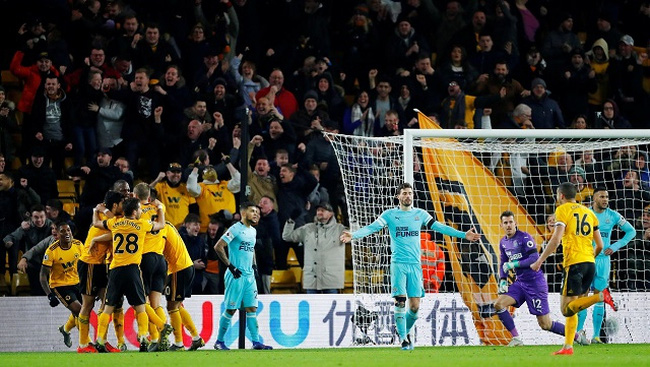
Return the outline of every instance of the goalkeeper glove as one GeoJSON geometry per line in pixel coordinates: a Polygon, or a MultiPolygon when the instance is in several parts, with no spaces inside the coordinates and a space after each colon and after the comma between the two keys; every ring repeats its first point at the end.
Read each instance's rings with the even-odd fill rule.
{"type": "Polygon", "coordinates": [[[512,261],[504,263],[502,266],[503,271],[507,273],[510,270],[512,270],[519,267],[519,261],[515,260],[516,261],[512,261]]]}
{"type": "Polygon", "coordinates": [[[508,292],[508,283],[506,279],[500,279],[498,287],[498,294],[503,294],[508,292]]]}
{"type": "Polygon", "coordinates": [[[234,278],[237,279],[241,277],[242,273],[239,269],[238,269],[231,263],[228,267],[234,278]]]}
{"type": "Polygon", "coordinates": [[[60,302],[57,297],[56,297],[54,293],[49,293],[48,296],[49,303],[51,307],[56,307],[60,302]]]}

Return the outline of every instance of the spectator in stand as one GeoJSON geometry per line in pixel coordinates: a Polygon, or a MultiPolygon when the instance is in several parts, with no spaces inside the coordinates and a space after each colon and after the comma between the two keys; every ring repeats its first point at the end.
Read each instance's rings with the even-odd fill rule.
{"type": "Polygon", "coordinates": [[[608,71],[610,63],[609,49],[605,40],[601,38],[594,42],[591,50],[586,53],[586,62],[588,62],[591,68],[595,73],[597,88],[594,92],[590,92],[588,96],[589,110],[589,121],[593,121],[594,116],[608,97],[610,81],[610,76],[608,71]]]}
{"type": "Polygon", "coordinates": [[[385,77],[378,78],[378,69],[373,69],[369,71],[369,78],[371,91],[370,104],[375,108],[375,125],[374,136],[379,136],[379,131],[385,124],[384,118],[385,114],[388,110],[395,110],[399,109],[398,103],[395,97],[391,96],[392,86],[391,81],[385,77]]]}
{"type": "Polygon", "coordinates": [[[276,204],[274,199],[268,196],[262,196],[258,205],[260,208],[260,220],[257,226],[257,239],[255,247],[256,261],[260,278],[260,282],[258,285],[258,291],[262,294],[270,294],[271,277],[274,267],[274,263],[273,256],[275,248],[281,246],[282,237],[277,212],[275,209],[276,204]]]}
{"type": "Polygon", "coordinates": [[[528,0],[515,0],[514,4],[516,8],[513,12],[517,19],[518,44],[520,49],[527,49],[536,43],[537,43],[541,24],[539,23],[542,16],[546,15],[547,11],[545,7],[542,12],[540,8],[544,5],[539,6],[532,11],[526,7],[528,0]]]}
{"type": "Polygon", "coordinates": [[[615,56],[619,41],[623,35],[615,26],[617,21],[615,12],[604,10],[600,12],[596,21],[596,26],[597,30],[589,33],[585,45],[593,45],[597,39],[603,39],[608,50],[607,58],[615,56]]]}
{"type": "Polygon", "coordinates": [[[295,96],[288,90],[284,88],[284,76],[281,70],[276,69],[271,72],[269,79],[270,86],[262,89],[258,92],[255,97],[258,102],[261,97],[267,97],[271,103],[279,109],[285,118],[290,118],[298,109],[298,104],[295,96]]]}
{"type": "Polygon", "coordinates": [[[203,294],[203,276],[207,261],[207,245],[205,236],[200,236],[199,233],[201,226],[201,221],[198,215],[191,213],[184,218],[183,225],[179,230],[180,235],[184,242],[194,266],[194,276],[192,284],[192,294],[203,294]]]}
{"type": "Polygon", "coordinates": [[[599,129],[625,129],[632,128],[632,126],[628,120],[620,114],[618,106],[614,100],[608,99],[603,103],[602,108],[602,112],[596,112],[596,119],[594,123],[594,128],[599,129]]]}
{"type": "Polygon", "coordinates": [[[557,28],[551,31],[544,40],[542,50],[542,54],[547,63],[549,71],[549,75],[558,74],[562,69],[568,57],[573,50],[581,48],[581,44],[577,35],[572,31],[573,27],[573,19],[572,15],[566,12],[561,12],[558,17],[557,28]]]}
{"type": "Polygon", "coordinates": [[[446,7],[441,20],[438,26],[436,34],[436,41],[435,50],[439,56],[446,55],[449,51],[449,44],[451,40],[457,32],[466,26],[463,15],[464,11],[459,1],[452,0],[447,2],[446,7]]]}
{"type": "Polygon", "coordinates": [[[519,62],[520,54],[518,44],[517,30],[518,22],[517,18],[512,14],[509,3],[504,0],[497,0],[495,7],[495,16],[493,19],[493,40],[496,48],[500,50],[503,49],[509,54],[513,56],[515,62],[519,62]]]}
{"type": "Polygon", "coordinates": [[[184,117],[185,115],[183,126],[187,126],[190,121],[195,120],[199,121],[205,132],[212,127],[213,120],[211,115],[207,109],[207,104],[204,98],[199,97],[192,106],[185,108],[184,113],[184,117]]]}
{"type": "Polygon", "coordinates": [[[585,63],[585,54],[579,49],[571,51],[570,62],[560,79],[559,86],[560,93],[558,99],[563,108],[564,121],[569,121],[579,115],[586,115],[588,112],[588,94],[596,92],[598,87],[595,72],[589,65],[585,63]]]}
{"type": "Polygon", "coordinates": [[[134,51],[134,64],[136,68],[140,68],[145,67],[150,69],[153,78],[157,78],[161,77],[169,65],[178,65],[180,60],[179,56],[173,46],[168,42],[161,38],[160,30],[157,24],[151,23],[145,27],[145,34],[144,39],[140,40],[137,44],[134,51]]]}
{"type": "Polygon", "coordinates": [[[21,180],[25,179],[29,187],[33,188],[35,192],[39,195],[41,204],[45,205],[49,200],[58,198],[57,178],[53,170],[48,166],[44,164],[45,160],[45,152],[43,148],[39,147],[33,147],[29,164],[20,167],[17,173],[21,180]]]}
{"type": "Polygon", "coordinates": [[[269,128],[267,133],[262,134],[263,141],[261,145],[265,153],[271,156],[275,156],[276,151],[280,150],[280,149],[288,151],[291,157],[295,158],[296,136],[291,124],[284,120],[274,119],[269,123],[269,128]]]}
{"type": "Polygon", "coordinates": [[[356,80],[359,86],[366,89],[368,85],[367,72],[371,68],[377,58],[377,52],[380,48],[380,40],[375,25],[369,17],[369,10],[367,5],[363,4],[359,4],[354,9],[353,14],[346,24],[345,33],[344,59],[342,63],[346,77],[345,89],[350,91],[356,80]]]}
{"type": "Polygon", "coordinates": [[[617,181],[617,187],[614,200],[612,201],[617,211],[623,215],[627,219],[636,221],[634,220],[641,218],[643,209],[650,203],[650,192],[648,191],[648,187],[643,186],[640,180],[640,176],[638,171],[634,169],[626,171],[622,171],[622,179],[620,176],[617,181]]]}
{"type": "Polygon", "coordinates": [[[472,16],[471,24],[467,25],[454,34],[451,43],[463,46],[467,52],[470,59],[480,50],[480,46],[478,42],[478,35],[486,29],[487,20],[485,12],[481,10],[475,10],[472,16]]]}
{"type": "Polygon", "coordinates": [[[256,73],[256,64],[251,60],[246,60],[242,61],[243,55],[239,54],[238,56],[232,59],[229,71],[232,73],[233,77],[238,84],[240,92],[247,107],[252,110],[255,109],[256,101],[255,96],[260,90],[269,86],[269,81],[256,73]],[[241,66],[241,73],[239,70],[241,66]]]}
{"type": "Polygon", "coordinates": [[[122,179],[126,181],[129,185],[129,186],[133,186],[134,175],[130,168],[130,164],[126,158],[124,157],[118,157],[114,162],[114,166],[116,166],[120,171],[122,175],[122,179]]]}
{"type": "MultiPolygon", "coordinates": [[[[199,22],[193,25],[189,33],[188,37],[180,41],[181,51],[181,65],[183,70],[187,72],[199,70],[203,64],[203,57],[211,46],[206,37],[206,30],[204,24],[199,22]]],[[[194,88],[194,79],[192,74],[192,79],[187,81],[190,88],[194,88]]]]}
{"type": "Polygon", "coordinates": [[[622,265],[619,269],[618,277],[621,281],[620,289],[626,291],[645,291],[650,289],[650,258],[646,255],[650,249],[650,206],[646,206],[643,210],[641,218],[636,221],[636,237],[629,245],[620,250],[623,253],[620,257],[622,265]]]}
{"type": "Polygon", "coordinates": [[[572,121],[570,126],[568,127],[571,129],[587,129],[588,127],[586,116],[581,114],[582,115],[577,115],[572,121]]]}
{"type": "Polygon", "coordinates": [[[207,236],[207,258],[206,267],[203,274],[206,281],[204,289],[204,294],[224,294],[224,273],[227,268],[218,257],[214,247],[223,234],[232,222],[232,214],[226,210],[222,210],[217,213],[210,216],[210,221],[208,225],[207,236]]]}
{"type": "Polygon", "coordinates": [[[387,68],[387,71],[392,74],[394,72],[399,73],[403,70],[409,70],[415,63],[420,53],[429,54],[431,53],[427,40],[419,31],[412,27],[412,20],[404,14],[400,14],[394,34],[389,37],[386,41],[385,50],[385,60],[384,64],[387,68]]]}
{"type": "Polygon", "coordinates": [[[346,109],[343,120],[343,133],[351,135],[371,137],[374,136],[375,124],[375,114],[370,103],[369,93],[365,90],[361,90],[357,95],[352,106],[346,109]]]}
{"type": "MultiPolygon", "coordinates": [[[[123,149],[125,155],[129,162],[139,162],[140,157],[145,156],[149,167],[149,174],[153,176],[160,171],[161,145],[157,144],[150,144],[151,141],[160,141],[165,133],[162,122],[163,104],[163,97],[149,86],[150,78],[148,69],[138,69],[135,73],[135,80],[125,89],[118,91],[111,91],[107,92],[108,97],[124,102],[126,106],[124,119],[125,123],[122,129],[123,149]]],[[[134,169],[137,177],[138,172],[134,169]]],[[[138,168],[135,164],[133,168],[138,168]]]]}
{"type": "Polygon", "coordinates": [[[228,84],[224,78],[216,78],[214,82],[214,88],[211,95],[207,97],[207,107],[211,114],[218,112],[222,115],[228,129],[231,130],[236,122],[235,111],[241,104],[236,96],[228,92],[228,84]]]}
{"type": "MultiPolygon", "coordinates": [[[[4,246],[10,250],[15,245],[22,253],[26,252],[36,245],[42,240],[50,235],[52,222],[46,216],[45,206],[39,204],[33,206],[30,210],[30,216],[29,220],[24,221],[14,231],[3,238],[4,246]]],[[[45,295],[39,283],[40,266],[37,268],[28,268],[28,277],[32,296],[41,295],[45,295]]]]}
{"type": "MultiPolygon", "coordinates": [[[[203,64],[200,68],[195,69],[194,82],[194,92],[200,95],[210,95],[214,93],[215,81],[219,78],[226,80],[230,79],[230,77],[227,73],[229,66],[226,61],[219,59],[219,52],[213,47],[208,47],[203,56],[203,64]]],[[[233,85],[237,85],[233,79],[232,83],[227,83],[233,85]]]]}
{"type": "Polygon", "coordinates": [[[618,105],[621,113],[625,118],[629,119],[635,128],[647,128],[649,127],[647,118],[648,114],[645,110],[648,96],[643,89],[643,68],[638,55],[634,50],[634,41],[630,35],[624,35],[620,40],[618,46],[618,54],[610,61],[610,65],[608,69],[610,76],[610,91],[618,105]]]}
{"type": "Polygon", "coordinates": [[[248,146],[248,160],[250,163],[254,163],[252,170],[249,163],[248,166],[248,186],[250,186],[250,194],[248,197],[249,201],[254,202],[259,202],[265,196],[271,198],[275,209],[277,210],[276,198],[278,187],[276,177],[270,174],[270,165],[267,156],[264,155],[255,157],[251,162],[251,159],[255,146],[262,143],[262,137],[258,135],[252,138],[248,146]]]}
{"type": "Polygon", "coordinates": [[[304,243],[305,251],[305,260],[303,270],[303,287],[308,294],[322,293],[327,294],[337,294],[344,286],[345,258],[345,245],[340,241],[340,237],[346,229],[344,225],[337,223],[332,206],[327,202],[320,202],[318,206],[317,213],[313,223],[309,223],[295,229],[296,224],[291,218],[287,220],[283,228],[282,237],[285,241],[304,243]]]}
{"type": "MultiPolygon", "coordinates": [[[[134,14],[128,14],[124,16],[121,27],[121,33],[111,40],[108,45],[107,49],[109,57],[113,58],[121,55],[124,57],[128,54],[133,54],[138,43],[143,37],[140,31],[139,22],[134,14]]],[[[129,55],[129,60],[131,59],[129,55]]]]}
{"type": "Polygon", "coordinates": [[[214,137],[212,143],[206,132],[205,134],[201,124],[198,120],[193,120],[188,123],[186,135],[183,138],[179,139],[179,154],[178,152],[179,161],[182,166],[186,166],[193,162],[191,160],[192,154],[198,150],[207,150],[210,155],[212,150],[210,147],[211,145],[213,149],[216,143],[214,137]]]}
{"type": "MultiPolygon", "coordinates": [[[[40,52],[38,55],[34,64],[30,66],[23,66],[23,60],[25,56],[25,52],[18,50],[14,55],[10,65],[10,70],[15,76],[23,81],[24,85],[20,101],[18,103],[17,109],[23,113],[25,118],[24,123],[26,124],[30,123],[29,118],[29,114],[31,114],[34,100],[45,76],[50,75],[59,76],[59,71],[53,65],[48,52],[40,52]]],[[[26,142],[30,140],[22,140],[26,142]]]]}
{"type": "Polygon", "coordinates": [[[587,176],[585,170],[579,167],[573,166],[569,172],[569,181],[575,185],[577,190],[576,201],[586,206],[591,206],[594,191],[593,189],[587,180],[587,176]]]}
{"type": "Polygon", "coordinates": [[[494,96],[501,95],[504,88],[506,93],[492,106],[492,112],[491,119],[497,124],[502,123],[513,110],[520,100],[526,96],[530,95],[530,91],[526,90],[519,82],[510,76],[510,70],[506,61],[502,60],[496,62],[492,75],[481,74],[477,80],[475,88],[469,89],[479,96],[491,95],[494,96]]]}
{"type": "Polygon", "coordinates": [[[71,229],[73,234],[76,233],[76,228],[70,214],[63,210],[63,203],[58,199],[51,199],[47,201],[45,206],[46,214],[47,218],[53,223],[64,222],[69,225],[71,229]]]}
{"type": "Polygon", "coordinates": [[[637,152],[635,156],[633,161],[632,168],[638,172],[640,181],[642,186],[647,187],[645,188],[650,189],[650,171],[648,167],[647,161],[648,159],[646,153],[642,152],[637,152]]]}
{"type": "Polygon", "coordinates": [[[317,120],[324,121],[329,119],[329,115],[323,105],[318,103],[318,94],[313,90],[308,90],[303,97],[303,108],[301,108],[295,113],[294,113],[289,122],[296,135],[296,139],[300,142],[305,142],[312,130],[312,121],[317,120]]]}
{"type": "Polygon", "coordinates": [[[105,51],[101,46],[96,45],[91,48],[90,53],[84,60],[83,66],[72,72],[65,74],[64,79],[68,87],[75,90],[79,87],[83,87],[90,78],[90,72],[92,71],[100,73],[101,77],[106,78],[113,78],[119,81],[121,85],[125,84],[120,79],[122,78],[120,73],[107,63],[105,51]]]}
{"type": "Polygon", "coordinates": [[[524,58],[525,62],[520,62],[515,70],[514,76],[516,80],[520,82],[521,85],[529,85],[535,78],[544,78],[546,73],[546,62],[543,58],[537,47],[533,45],[528,50],[524,58]]]}
{"type": "Polygon", "coordinates": [[[497,62],[505,60],[507,63],[509,70],[513,70],[517,63],[517,55],[513,54],[511,42],[504,50],[495,48],[491,33],[484,32],[479,34],[479,44],[480,50],[474,56],[469,59],[469,63],[476,69],[479,74],[486,74],[492,72],[497,62]]]}
{"type": "Polygon", "coordinates": [[[399,116],[397,111],[392,110],[388,110],[384,118],[385,124],[380,130],[380,135],[378,136],[384,137],[395,136],[399,136],[403,134],[403,132],[400,126],[399,116]]]}
{"type": "MultiPolygon", "coordinates": [[[[14,186],[13,175],[8,172],[1,172],[0,177],[0,236],[4,238],[15,230],[21,223],[22,217],[25,213],[19,208],[18,190],[14,186]]],[[[3,244],[0,248],[0,274],[4,275],[0,278],[0,283],[4,283],[4,278],[5,270],[9,270],[11,276],[17,272],[17,261],[19,245],[7,247],[3,244]]]]}
{"type": "Polygon", "coordinates": [[[13,161],[15,150],[12,134],[19,132],[20,130],[16,120],[15,111],[15,106],[14,102],[7,99],[5,89],[0,84],[0,152],[7,161],[13,161]]]}
{"type": "Polygon", "coordinates": [[[191,196],[195,197],[199,210],[199,216],[201,220],[201,224],[200,233],[206,233],[209,222],[209,215],[213,214],[223,209],[233,212],[236,205],[236,200],[234,195],[240,192],[241,176],[239,172],[230,161],[229,157],[225,156],[223,160],[230,173],[231,180],[220,179],[214,167],[210,166],[206,167],[202,173],[203,182],[198,183],[198,167],[194,167],[187,181],[187,189],[191,196]]]}
{"type": "MultiPolygon", "coordinates": [[[[154,86],[154,90],[164,96],[164,105],[165,107],[163,119],[165,123],[164,129],[166,137],[181,136],[184,127],[181,123],[184,118],[184,109],[193,105],[193,99],[190,91],[185,84],[185,80],[178,66],[171,65],[166,68],[162,81],[158,85],[154,86]]],[[[174,140],[166,139],[167,145],[174,140]]]]}
{"type": "Polygon", "coordinates": [[[442,99],[440,91],[444,88],[444,82],[441,74],[433,70],[431,59],[429,54],[420,53],[418,56],[411,73],[406,72],[402,72],[401,76],[408,76],[408,78],[402,78],[402,81],[397,83],[399,87],[400,96],[398,100],[401,108],[400,113],[400,118],[404,124],[408,121],[415,117],[414,108],[418,108],[426,114],[437,113],[442,99]],[[408,98],[411,104],[404,102],[405,94],[408,94],[408,98]]]}
{"type": "Polygon", "coordinates": [[[443,86],[448,84],[454,80],[458,83],[462,90],[467,90],[468,87],[473,84],[479,75],[475,68],[468,62],[466,49],[459,45],[453,45],[451,48],[449,60],[443,61],[442,65],[438,68],[438,72],[442,78],[443,86]]]}
{"type": "Polygon", "coordinates": [[[73,149],[71,129],[72,121],[72,103],[62,88],[58,77],[52,75],[45,77],[44,94],[36,96],[32,110],[32,119],[33,125],[30,127],[25,126],[22,128],[31,130],[30,139],[22,143],[28,146],[38,145],[45,148],[47,160],[44,164],[48,165],[52,162],[52,167],[57,178],[62,177],[65,155],[73,149]]]}
{"type": "Polygon", "coordinates": [[[191,211],[191,206],[196,206],[196,201],[188,192],[186,183],[181,181],[182,173],[182,167],[178,162],[173,162],[168,165],[166,172],[160,172],[158,177],[148,185],[157,192],[157,197],[165,206],[165,219],[177,228],[180,228],[184,220],[191,211]]]}
{"type": "MultiPolygon", "coordinates": [[[[114,148],[122,142],[121,134],[124,123],[124,118],[125,104],[119,101],[111,99],[104,93],[99,104],[89,104],[88,109],[92,111],[96,110],[97,114],[97,143],[99,147],[114,148]]],[[[105,78],[102,84],[102,91],[105,92],[117,88],[117,81],[113,78],[105,78]]]]}
{"type": "Polygon", "coordinates": [[[251,136],[264,134],[264,133],[268,132],[269,126],[271,121],[277,119],[284,119],[285,117],[281,113],[271,102],[268,97],[260,97],[257,101],[256,108],[251,117],[252,121],[249,125],[249,135],[251,136]]]}
{"type": "MultiPolygon", "coordinates": [[[[280,182],[278,185],[278,218],[281,227],[290,218],[296,222],[296,227],[300,227],[306,223],[306,211],[307,197],[313,190],[317,183],[316,179],[309,173],[301,169],[300,171],[289,163],[280,168],[280,182]]],[[[275,256],[276,269],[287,269],[287,257],[290,247],[294,249],[299,262],[302,268],[304,261],[304,249],[296,243],[283,241],[279,247],[274,248],[275,256]]]]}
{"type": "Polygon", "coordinates": [[[99,106],[103,99],[104,95],[101,89],[103,82],[101,72],[96,70],[90,70],[83,76],[82,85],[78,86],[77,94],[72,96],[73,109],[72,128],[72,136],[75,148],[74,151],[75,165],[81,165],[85,162],[90,162],[94,154],[97,150],[97,127],[99,111],[99,106]]]}
{"type": "Polygon", "coordinates": [[[546,87],[546,83],[543,79],[537,78],[531,84],[532,94],[522,100],[522,102],[532,108],[532,120],[536,129],[542,129],[565,128],[565,125],[562,112],[557,102],[549,97],[550,91],[547,91],[546,87]]]}
{"type": "Polygon", "coordinates": [[[327,107],[327,111],[330,117],[336,121],[340,121],[342,120],[345,107],[343,96],[344,92],[340,86],[334,84],[333,78],[329,72],[321,73],[315,80],[316,84],[316,91],[319,103],[323,103],[327,107]]]}
{"type": "MultiPolygon", "coordinates": [[[[477,109],[492,105],[505,95],[506,91],[505,87],[500,88],[498,96],[493,95],[478,97],[467,95],[464,92],[456,81],[451,81],[447,87],[448,97],[443,100],[441,110],[440,127],[452,129],[459,122],[464,122],[466,127],[471,129],[475,128],[474,118],[477,109]]],[[[501,122],[495,121],[495,126],[500,126],[501,122]]]]}

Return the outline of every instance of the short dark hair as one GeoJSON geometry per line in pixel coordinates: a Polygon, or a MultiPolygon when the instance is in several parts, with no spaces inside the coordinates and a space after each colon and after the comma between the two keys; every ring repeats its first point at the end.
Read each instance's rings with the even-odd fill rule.
{"type": "Polygon", "coordinates": [[[63,204],[61,200],[57,199],[50,199],[46,202],[46,206],[52,207],[53,208],[59,211],[62,211],[63,209],[63,204]]]}
{"type": "Polygon", "coordinates": [[[577,192],[576,186],[573,183],[569,182],[564,182],[559,185],[558,190],[560,193],[564,195],[566,199],[571,200],[576,198],[577,192]]]}
{"type": "Polygon", "coordinates": [[[593,195],[594,195],[599,192],[603,191],[608,192],[608,191],[605,187],[599,186],[595,188],[594,187],[593,195]]]}
{"type": "Polygon", "coordinates": [[[193,213],[189,213],[184,219],[183,223],[185,224],[190,223],[201,223],[200,217],[197,214],[193,213]]]}
{"type": "Polygon", "coordinates": [[[514,217],[514,213],[512,211],[508,210],[502,212],[500,216],[500,220],[503,220],[504,217],[510,217],[510,216],[514,217]]]}
{"type": "Polygon", "coordinates": [[[140,200],[138,198],[134,198],[128,197],[130,198],[125,199],[123,205],[123,209],[125,217],[126,216],[130,216],[134,214],[140,204],[140,200]]]}
{"type": "Polygon", "coordinates": [[[412,185],[410,183],[406,182],[404,182],[398,187],[397,194],[399,195],[403,189],[407,189],[408,188],[413,189],[412,185]]]}
{"type": "Polygon", "coordinates": [[[106,192],[104,199],[104,205],[105,203],[107,209],[112,210],[114,204],[118,204],[117,205],[125,199],[125,196],[121,193],[117,191],[111,191],[113,190],[106,192]]]}
{"type": "Polygon", "coordinates": [[[30,213],[32,213],[36,211],[38,212],[42,211],[44,212],[46,211],[44,206],[41,204],[34,204],[30,209],[30,213]]]}
{"type": "Polygon", "coordinates": [[[245,201],[240,204],[240,211],[247,209],[250,207],[254,207],[258,208],[260,207],[256,204],[250,201],[245,201]]]}

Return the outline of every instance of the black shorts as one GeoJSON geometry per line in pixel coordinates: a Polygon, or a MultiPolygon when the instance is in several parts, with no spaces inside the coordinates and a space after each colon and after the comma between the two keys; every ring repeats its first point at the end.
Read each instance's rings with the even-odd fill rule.
{"type": "Polygon", "coordinates": [[[142,273],[145,290],[146,294],[148,294],[152,291],[162,293],[164,289],[167,272],[167,264],[163,255],[152,252],[143,254],[142,260],[140,266],[142,273]]]}
{"type": "Polygon", "coordinates": [[[79,290],[79,285],[74,285],[72,286],[63,286],[52,288],[51,289],[55,295],[66,308],[72,303],[76,301],[80,303],[82,302],[81,294],[79,290]]]}
{"type": "Polygon", "coordinates": [[[192,293],[192,286],[194,275],[194,266],[190,266],[175,273],[170,274],[167,279],[167,285],[165,289],[165,293],[167,301],[182,301],[186,298],[190,298],[192,293]]]}
{"type": "Polygon", "coordinates": [[[108,280],[108,268],[106,264],[89,264],[82,261],[78,261],[77,266],[80,283],[79,286],[81,294],[91,296],[97,296],[99,292],[102,288],[106,288],[108,280]]]}
{"type": "Polygon", "coordinates": [[[563,269],[563,279],[561,295],[572,297],[573,296],[578,296],[587,293],[590,289],[595,273],[595,264],[592,262],[581,262],[583,263],[572,264],[563,269]]]}
{"type": "Polygon", "coordinates": [[[119,306],[122,302],[122,297],[126,296],[128,303],[133,306],[141,305],[146,303],[145,291],[143,284],[141,271],[137,264],[124,265],[110,270],[108,276],[108,283],[106,293],[106,304],[110,306],[119,306]]]}

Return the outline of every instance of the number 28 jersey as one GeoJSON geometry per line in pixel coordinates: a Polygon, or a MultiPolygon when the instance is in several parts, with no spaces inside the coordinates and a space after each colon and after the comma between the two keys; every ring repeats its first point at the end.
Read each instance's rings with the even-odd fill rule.
{"type": "Polygon", "coordinates": [[[595,214],[587,207],[577,203],[569,202],[561,205],[557,208],[555,214],[557,222],[556,226],[560,225],[565,226],[565,230],[562,240],[564,262],[563,264],[565,268],[570,265],[585,262],[595,262],[594,253],[594,249],[592,243],[594,235],[594,231],[598,230],[599,223],[595,214]]]}
{"type": "Polygon", "coordinates": [[[119,218],[115,217],[104,221],[104,227],[112,232],[112,248],[113,258],[111,263],[109,269],[134,264],[140,265],[142,258],[144,241],[146,233],[151,231],[154,228],[152,222],[142,219],[119,218]]]}

